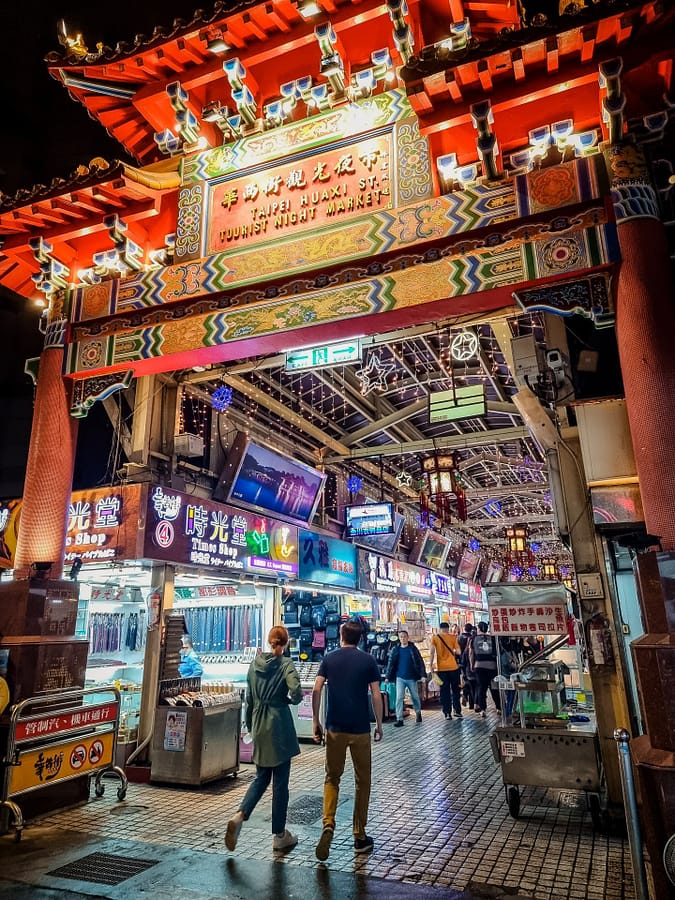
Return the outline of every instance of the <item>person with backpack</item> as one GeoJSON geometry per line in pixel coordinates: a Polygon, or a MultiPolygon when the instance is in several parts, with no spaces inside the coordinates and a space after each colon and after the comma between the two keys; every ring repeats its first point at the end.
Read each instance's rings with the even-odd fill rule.
{"type": "Polygon", "coordinates": [[[461,651],[456,635],[450,633],[448,622],[441,622],[438,633],[432,637],[430,649],[430,667],[432,674],[436,668],[435,664],[438,659],[437,668],[438,676],[441,680],[440,698],[445,719],[452,719],[452,709],[454,708],[455,718],[462,718],[462,713],[460,699],[460,671],[458,661],[461,651]]]}
{"type": "Polygon", "coordinates": [[[426,678],[426,671],[424,662],[418,649],[414,643],[409,641],[409,633],[405,630],[399,630],[398,634],[399,640],[390,654],[386,674],[386,682],[396,682],[396,720],[393,725],[399,727],[403,726],[403,712],[406,687],[410,694],[416,716],[416,722],[421,724],[422,718],[420,701],[417,682],[426,678]]]}
{"type": "Polygon", "coordinates": [[[470,644],[470,661],[471,671],[475,673],[477,684],[477,694],[474,709],[481,717],[486,718],[487,692],[489,688],[497,710],[501,711],[499,691],[492,687],[492,682],[498,671],[496,642],[494,637],[488,633],[490,625],[482,620],[478,625],[478,630],[470,644]]]}

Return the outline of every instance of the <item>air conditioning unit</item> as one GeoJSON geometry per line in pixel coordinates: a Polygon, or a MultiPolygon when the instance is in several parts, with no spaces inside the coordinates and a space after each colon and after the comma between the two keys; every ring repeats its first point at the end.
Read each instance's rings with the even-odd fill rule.
{"type": "Polygon", "coordinates": [[[200,436],[188,433],[174,435],[174,451],[177,456],[188,457],[201,457],[204,453],[204,439],[200,436]]]}

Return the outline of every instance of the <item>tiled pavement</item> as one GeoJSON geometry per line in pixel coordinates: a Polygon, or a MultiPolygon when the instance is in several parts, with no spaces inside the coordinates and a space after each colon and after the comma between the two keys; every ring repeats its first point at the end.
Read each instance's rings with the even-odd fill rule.
{"type": "MultiPolygon", "coordinates": [[[[532,897],[538,900],[634,898],[628,843],[619,837],[595,834],[583,798],[537,788],[524,789],[520,819],[509,817],[499,768],[494,762],[487,738],[496,721],[465,714],[463,721],[446,721],[437,709],[425,711],[420,726],[408,718],[402,730],[385,723],[385,740],[373,748],[374,778],[368,830],[375,840],[375,852],[364,858],[354,857],[351,830],[352,773],[349,763],[343,779],[336,834],[326,868],[315,860],[314,847],[321,830],[320,805],[323,777],[323,749],[303,742],[301,756],[292,763],[290,828],[299,834],[299,846],[285,857],[273,854],[271,844],[271,803],[267,796],[243,828],[234,860],[258,861],[261,868],[276,858],[290,866],[316,869],[316,879],[326,871],[387,880],[411,885],[442,886],[475,897],[532,897]]],[[[47,816],[25,829],[21,852],[29,850],[31,840],[58,830],[62,847],[78,844],[78,836],[88,835],[87,852],[91,852],[91,839],[192,850],[208,854],[228,855],[223,843],[223,831],[252,777],[253,766],[243,765],[239,777],[197,789],[130,783],[126,801],[117,803],[112,781],[103,799],[93,799],[85,806],[47,816]]],[[[10,837],[0,839],[1,875],[13,877],[8,851],[10,837]]],[[[193,886],[199,885],[199,869],[193,873],[193,886]]],[[[35,876],[34,884],[51,885],[35,876]]]]}

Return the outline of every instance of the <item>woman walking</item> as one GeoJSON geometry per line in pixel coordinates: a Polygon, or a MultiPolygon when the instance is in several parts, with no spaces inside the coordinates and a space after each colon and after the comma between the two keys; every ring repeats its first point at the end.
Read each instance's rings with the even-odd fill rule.
{"type": "Polygon", "coordinates": [[[242,825],[250,816],[271,782],[273,786],[272,813],[273,849],[277,851],[288,851],[297,844],[297,837],[286,830],[291,759],[300,753],[295,727],[288,704],[298,704],[302,698],[299,676],[291,659],[283,656],[290,637],[283,626],[274,626],[267,637],[272,652],[260,654],[250,665],[247,678],[246,707],[246,726],[254,741],[253,761],[256,765],[256,776],[249,787],[238,811],[228,823],[224,842],[230,851],[235,850],[242,825]]]}

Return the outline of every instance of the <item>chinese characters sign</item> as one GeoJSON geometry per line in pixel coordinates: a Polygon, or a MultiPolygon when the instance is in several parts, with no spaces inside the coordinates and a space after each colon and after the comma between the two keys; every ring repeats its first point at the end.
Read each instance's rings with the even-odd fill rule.
{"type": "Polygon", "coordinates": [[[418,599],[432,599],[432,579],[429,570],[418,567],[363,550],[359,550],[359,586],[362,590],[369,591],[375,590],[387,593],[395,593],[418,599]]]}
{"type": "Polygon", "coordinates": [[[487,595],[491,630],[495,635],[522,636],[553,635],[566,633],[568,616],[567,597],[564,586],[556,584],[533,584],[531,585],[504,585],[488,589],[487,595]]]}
{"type": "Polygon", "coordinates": [[[62,742],[48,744],[34,750],[19,753],[19,765],[10,767],[10,785],[9,794],[14,795],[73,778],[112,764],[114,741],[114,732],[108,732],[76,738],[62,742]]]}
{"type": "Polygon", "coordinates": [[[142,485],[129,485],[76,492],[72,495],[68,513],[65,563],[72,563],[78,558],[84,563],[105,560],[138,558],[139,516],[142,485]]]}
{"type": "Polygon", "coordinates": [[[391,207],[390,168],[393,157],[392,134],[372,138],[288,163],[211,185],[209,207],[208,254],[255,241],[276,239],[289,233],[325,227],[345,218],[391,207]]]}
{"type": "Polygon", "coordinates": [[[90,727],[116,721],[117,715],[117,705],[114,701],[109,703],[84,706],[80,710],[64,713],[57,713],[47,716],[37,716],[30,718],[17,720],[15,733],[17,743],[38,738],[46,737],[80,728],[90,727]]]}
{"type": "Polygon", "coordinates": [[[298,576],[298,531],[296,527],[253,512],[244,511],[158,486],[150,489],[147,512],[144,557],[151,559],[238,571],[298,576]]]}
{"type": "Polygon", "coordinates": [[[355,589],[357,580],[357,560],[356,549],[353,544],[313,532],[301,529],[299,533],[300,552],[299,565],[299,577],[303,580],[328,585],[338,585],[355,589]]]}
{"type": "Polygon", "coordinates": [[[494,635],[533,636],[541,634],[559,634],[567,632],[567,606],[549,604],[538,606],[491,606],[489,612],[491,629],[494,635]]]}

